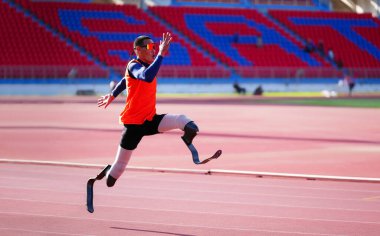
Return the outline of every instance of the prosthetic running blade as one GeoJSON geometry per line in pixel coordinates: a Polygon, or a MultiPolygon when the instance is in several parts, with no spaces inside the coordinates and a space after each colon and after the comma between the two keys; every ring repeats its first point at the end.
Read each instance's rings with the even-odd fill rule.
{"type": "Polygon", "coordinates": [[[194,145],[191,143],[189,144],[182,138],[185,143],[191,152],[192,156],[193,162],[198,165],[199,164],[204,164],[212,160],[213,159],[217,159],[222,154],[222,150],[217,150],[214,155],[202,161],[199,160],[199,157],[198,152],[194,145]]]}
{"type": "Polygon", "coordinates": [[[87,208],[88,212],[92,213],[94,212],[93,199],[93,187],[96,180],[100,180],[104,178],[107,172],[111,167],[111,165],[108,165],[94,178],[89,179],[87,183],[87,208]]]}

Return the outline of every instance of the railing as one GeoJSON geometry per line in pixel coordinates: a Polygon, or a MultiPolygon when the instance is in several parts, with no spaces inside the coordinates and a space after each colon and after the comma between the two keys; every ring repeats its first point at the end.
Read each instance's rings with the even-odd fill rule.
{"type": "MultiPolygon", "coordinates": [[[[236,67],[235,69],[236,73],[245,78],[311,78],[309,79],[318,78],[342,78],[344,75],[343,71],[333,68],[319,68],[307,67],[303,68],[293,67],[282,68],[268,67],[260,67],[256,68],[248,67],[236,67]]],[[[347,74],[348,71],[353,77],[358,78],[380,78],[380,68],[349,68],[345,69],[347,74]]]]}
{"type": "MultiPolygon", "coordinates": [[[[204,66],[206,67],[200,66],[195,67],[187,66],[162,66],[159,71],[158,76],[165,78],[215,78],[219,79],[226,78],[231,78],[231,71],[222,67],[212,67],[204,66]]],[[[126,67],[113,67],[112,69],[117,73],[121,75],[124,75],[126,67]]]]}
{"type": "MultiPolygon", "coordinates": [[[[249,79],[252,78],[336,78],[343,78],[343,72],[334,68],[307,67],[303,68],[293,67],[282,68],[272,67],[237,67],[229,69],[222,67],[201,67],[179,66],[164,66],[161,67],[158,76],[161,78],[195,78],[226,79],[240,77],[249,79]]],[[[0,79],[65,79],[86,78],[84,79],[118,78],[123,76],[125,71],[125,67],[114,67],[109,69],[105,69],[95,66],[77,66],[73,67],[69,66],[0,66],[0,79]]],[[[355,78],[380,78],[380,68],[369,69],[371,68],[359,69],[347,69],[355,78]]]]}
{"type": "Polygon", "coordinates": [[[159,75],[160,77],[175,78],[227,78],[231,77],[231,73],[230,70],[225,69],[221,67],[185,67],[165,66],[160,69],[159,75]]]}
{"type": "Polygon", "coordinates": [[[18,78],[22,79],[35,78],[37,79],[52,78],[105,78],[109,77],[109,71],[95,66],[74,66],[76,67],[68,66],[0,66],[0,78],[4,79],[9,78],[18,78]]]}
{"type": "Polygon", "coordinates": [[[236,73],[240,75],[245,78],[340,78],[344,75],[342,72],[333,68],[319,68],[305,67],[307,68],[291,67],[284,68],[266,67],[257,68],[249,67],[236,67],[235,69],[236,73]]]}
{"type": "Polygon", "coordinates": [[[314,3],[311,1],[313,0],[251,0],[249,1],[253,4],[257,4],[274,5],[283,5],[300,6],[314,6],[314,3]]]}
{"type": "MultiPolygon", "coordinates": [[[[314,6],[312,0],[250,0],[248,1],[252,4],[256,4],[277,5],[284,5],[303,6],[314,6]]],[[[245,2],[246,1],[240,0],[175,0],[175,2],[180,3],[214,3],[233,4],[241,4],[245,2]]]]}
{"type": "Polygon", "coordinates": [[[235,4],[239,4],[242,2],[239,0],[176,0],[176,2],[193,3],[220,3],[231,4],[231,3],[235,4]]]}

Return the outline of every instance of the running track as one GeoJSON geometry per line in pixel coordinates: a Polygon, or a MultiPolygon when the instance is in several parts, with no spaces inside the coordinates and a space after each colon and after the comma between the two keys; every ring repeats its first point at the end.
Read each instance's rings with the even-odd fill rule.
{"type": "Polygon", "coordinates": [[[256,178],[187,174],[154,173],[128,171],[113,189],[107,189],[104,181],[95,182],[95,210],[93,214],[87,213],[85,206],[85,183],[88,177],[97,174],[96,169],[66,167],[2,164],[0,170],[1,205],[0,210],[0,234],[5,235],[369,235],[377,235],[380,231],[380,188],[375,184],[297,180],[256,178]]]}
{"type": "Polygon", "coordinates": [[[179,132],[170,133],[144,141],[131,162],[131,166],[191,170],[187,173],[128,170],[112,189],[106,188],[104,181],[95,182],[95,211],[92,215],[85,210],[85,183],[89,177],[94,177],[101,168],[89,165],[110,163],[119,138],[120,129],[115,118],[122,104],[116,104],[107,111],[98,111],[89,101],[45,100],[40,98],[33,100],[2,99],[1,111],[0,178],[0,235],[380,235],[380,185],[376,182],[372,183],[356,181],[318,181],[305,178],[281,178],[248,176],[232,174],[201,174],[201,170],[226,169],[232,170],[276,172],[299,174],[324,175],[374,178],[379,178],[379,110],[373,109],[319,108],[284,106],[253,106],[249,104],[213,104],[209,102],[161,102],[158,107],[169,112],[185,113],[197,120],[203,133],[199,136],[196,144],[204,156],[222,147],[224,153],[220,159],[203,166],[194,166],[179,140],[179,132]],[[19,159],[83,163],[91,168],[70,167],[58,164],[15,164],[19,159]]]}

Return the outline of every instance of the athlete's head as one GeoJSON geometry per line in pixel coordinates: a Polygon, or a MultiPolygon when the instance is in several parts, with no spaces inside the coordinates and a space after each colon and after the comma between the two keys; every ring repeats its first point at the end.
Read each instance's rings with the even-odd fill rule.
{"type": "Polygon", "coordinates": [[[155,45],[152,39],[148,36],[143,35],[138,37],[137,37],[134,42],[134,50],[138,58],[144,62],[149,63],[149,64],[153,62],[155,58],[156,50],[155,45]]]}

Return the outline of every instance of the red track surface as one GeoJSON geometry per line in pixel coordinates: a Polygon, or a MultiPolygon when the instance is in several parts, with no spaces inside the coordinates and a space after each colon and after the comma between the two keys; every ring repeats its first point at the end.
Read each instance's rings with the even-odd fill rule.
{"type": "Polygon", "coordinates": [[[0,212],[0,234],[5,235],[89,235],[377,235],[380,231],[380,187],[375,184],[296,180],[235,177],[137,172],[128,171],[113,189],[107,189],[103,180],[95,183],[95,210],[93,214],[87,213],[85,206],[85,183],[88,177],[96,175],[98,170],[91,169],[45,166],[2,164],[0,170],[1,199],[0,212]]]}
{"type": "MultiPolygon", "coordinates": [[[[107,189],[104,182],[95,182],[95,214],[87,213],[85,206],[85,184],[87,179],[96,175],[99,169],[54,166],[0,163],[0,235],[378,235],[380,231],[380,184],[331,181],[314,181],[273,178],[259,178],[232,176],[127,171],[112,189],[107,189]]],[[[172,101],[161,101],[158,106],[158,112],[183,113],[197,121],[202,133],[194,141],[202,156],[209,156],[217,149],[224,149],[221,158],[203,166],[195,166],[191,161],[190,155],[179,137],[181,132],[173,132],[145,138],[134,155],[130,165],[169,168],[204,169],[224,169],[379,178],[380,160],[380,132],[378,124],[380,117],[380,109],[364,109],[249,105],[249,101],[229,102],[187,101],[183,103],[172,101]]],[[[40,98],[21,103],[16,99],[2,99],[0,107],[0,159],[20,159],[104,164],[112,162],[120,136],[120,127],[117,123],[117,116],[123,103],[115,103],[105,110],[98,109],[94,103],[52,99],[44,102],[40,98]]]]}

